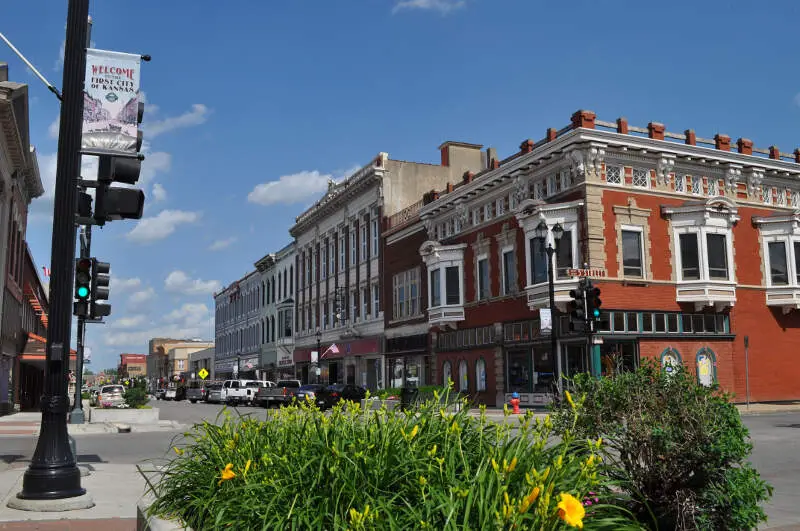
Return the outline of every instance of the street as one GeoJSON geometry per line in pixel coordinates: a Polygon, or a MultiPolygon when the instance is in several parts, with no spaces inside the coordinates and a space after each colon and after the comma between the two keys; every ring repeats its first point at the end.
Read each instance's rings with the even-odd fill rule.
{"type": "MultiPolygon", "coordinates": [[[[800,498],[800,463],[796,458],[800,451],[800,412],[743,416],[754,443],[752,462],[761,474],[775,489],[773,498],[766,510],[770,520],[762,529],[800,529],[800,512],[797,508],[800,498]]],[[[162,432],[81,435],[75,436],[79,463],[87,465],[100,464],[128,465],[154,463],[165,457],[172,457],[171,447],[175,439],[181,436],[182,432],[162,432]]],[[[183,402],[159,401],[154,404],[160,409],[160,418],[166,420],[173,420],[189,425],[207,420],[213,422],[224,409],[223,405],[183,402]]],[[[0,466],[22,466],[30,459],[33,449],[33,437],[0,437],[0,466]]],[[[230,409],[231,413],[252,414],[261,419],[266,418],[267,410],[262,408],[242,407],[230,409]]],[[[137,500],[130,500],[132,507],[137,500]]]]}

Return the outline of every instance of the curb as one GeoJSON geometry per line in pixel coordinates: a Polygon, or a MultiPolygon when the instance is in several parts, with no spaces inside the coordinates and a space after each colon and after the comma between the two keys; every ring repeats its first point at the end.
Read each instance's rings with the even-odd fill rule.
{"type": "Polygon", "coordinates": [[[137,504],[137,531],[193,531],[188,527],[182,526],[176,522],[162,519],[155,516],[147,516],[147,511],[150,505],[151,499],[141,498],[137,504]]]}

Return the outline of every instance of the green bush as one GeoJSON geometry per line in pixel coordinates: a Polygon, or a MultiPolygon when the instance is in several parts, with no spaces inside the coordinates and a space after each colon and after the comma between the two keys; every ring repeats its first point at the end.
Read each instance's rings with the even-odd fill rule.
{"type": "Polygon", "coordinates": [[[85,400],[91,399],[91,393],[89,392],[82,392],[81,397],[85,400]]]}
{"type": "Polygon", "coordinates": [[[693,375],[680,369],[668,373],[655,363],[646,362],[638,371],[620,374],[613,378],[596,379],[582,373],[570,382],[574,395],[555,409],[556,432],[579,438],[603,438],[605,445],[609,476],[619,481],[634,500],[632,510],[641,519],[649,518],[652,526],[662,529],[751,529],[767,518],[761,506],[772,495],[772,488],[760,478],[747,459],[752,449],[748,432],[729,396],[715,387],[709,388],[698,384],[693,375]],[[574,422],[573,399],[578,401],[578,421],[574,422]]]}
{"type": "Polygon", "coordinates": [[[263,423],[249,417],[231,418],[227,410],[219,425],[207,422],[194,428],[166,465],[160,480],[150,487],[155,497],[150,514],[177,519],[195,529],[374,529],[387,530],[430,529],[564,529],[567,522],[588,529],[641,529],[630,514],[614,504],[619,501],[599,472],[598,441],[577,441],[569,436],[556,444],[548,443],[553,428],[549,418],[535,420],[531,414],[519,417],[519,423],[493,424],[482,411],[476,418],[464,410],[451,414],[441,408],[437,398],[409,414],[383,408],[371,411],[362,409],[359,404],[335,407],[328,416],[308,404],[283,408],[263,423]]]}
{"type": "Polygon", "coordinates": [[[143,408],[149,401],[145,387],[137,386],[126,389],[126,390],[123,396],[126,404],[131,408],[143,408]]]}

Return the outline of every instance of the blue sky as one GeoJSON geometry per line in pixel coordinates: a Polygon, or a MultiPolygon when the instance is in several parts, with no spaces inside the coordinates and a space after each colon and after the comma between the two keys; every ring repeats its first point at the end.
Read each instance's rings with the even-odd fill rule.
{"type": "MultiPolygon", "coordinates": [[[[501,0],[389,0],[285,1],[140,0],[134,3],[93,0],[91,12],[95,22],[92,37],[97,48],[151,54],[154,60],[142,68],[141,85],[149,105],[145,115],[147,152],[142,184],[148,198],[143,221],[114,222],[95,232],[92,254],[112,263],[112,313],[107,325],[88,328],[94,369],[115,366],[120,352],[146,352],[148,338],[157,335],[213,337],[213,290],[247,273],[256,259],[285,245],[293,218],[323,191],[328,176],[339,178],[384,150],[397,159],[438,162],[437,146],[446,139],[496,146],[503,157],[515,151],[523,139],[543,137],[546,127],[563,127],[577,108],[592,109],[605,121],[625,115],[633,126],[661,120],[671,132],[694,128],[699,136],[710,137],[717,132],[751,138],[759,148],[775,144],[789,152],[799,145],[800,75],[795,25],[800,5],[785,0],[761,7],[743,2],[549,2],[501,0]]],[[[57,101],[1,43],[0,59],[9,62],[11,79],[31,84],[31,140],[37,145],[47,194],[33,203],[27,238],[39,266],[49,264],[57,101]]],[[[60,57],[66,17],[66,0],[9,0],[4,3],[0,29],[57,87],[61,85],[60,57]]],[[[83,177],[92,177],[89,160],[83,177]]]]}

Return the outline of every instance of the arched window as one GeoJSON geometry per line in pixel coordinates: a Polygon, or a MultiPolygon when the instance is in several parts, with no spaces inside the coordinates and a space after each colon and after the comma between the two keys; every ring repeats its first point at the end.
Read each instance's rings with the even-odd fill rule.
{"type": "Polygon", "coordinates": [[[459,391],[464,392],[469,392],[468,368],[468,364],[465,360],[461,360],[459,364],[459,391]]]}
{"type": "Polygon", "coordinates": [[[698,382],[702,385],[707,386],[711,386],[717,382],[716,365],[716,358],[714,353],[709,347],[703,347],[696,353],[696,366],[698,382]]]}
{"type": "Polygon", "coordinates": [[[486,363],[483,358],[479,358],[476,362],[475,366],[476,378],[476,390],[480,392],[486,390],[486,363]]]}
{"type": "Polygon", "coordinates": [[[660,357],[661,364],[663,369],[669,374],[681,366],[682,362],[681,357],[679,353],[676,349],[669,347],[663,351],[660,357]]]}
{"type": "Polygon", "coordinates": [[[452,367],[450,361],[444,361],[442,368],[442,385],[447,386],[452,379],[452,367]]]}

